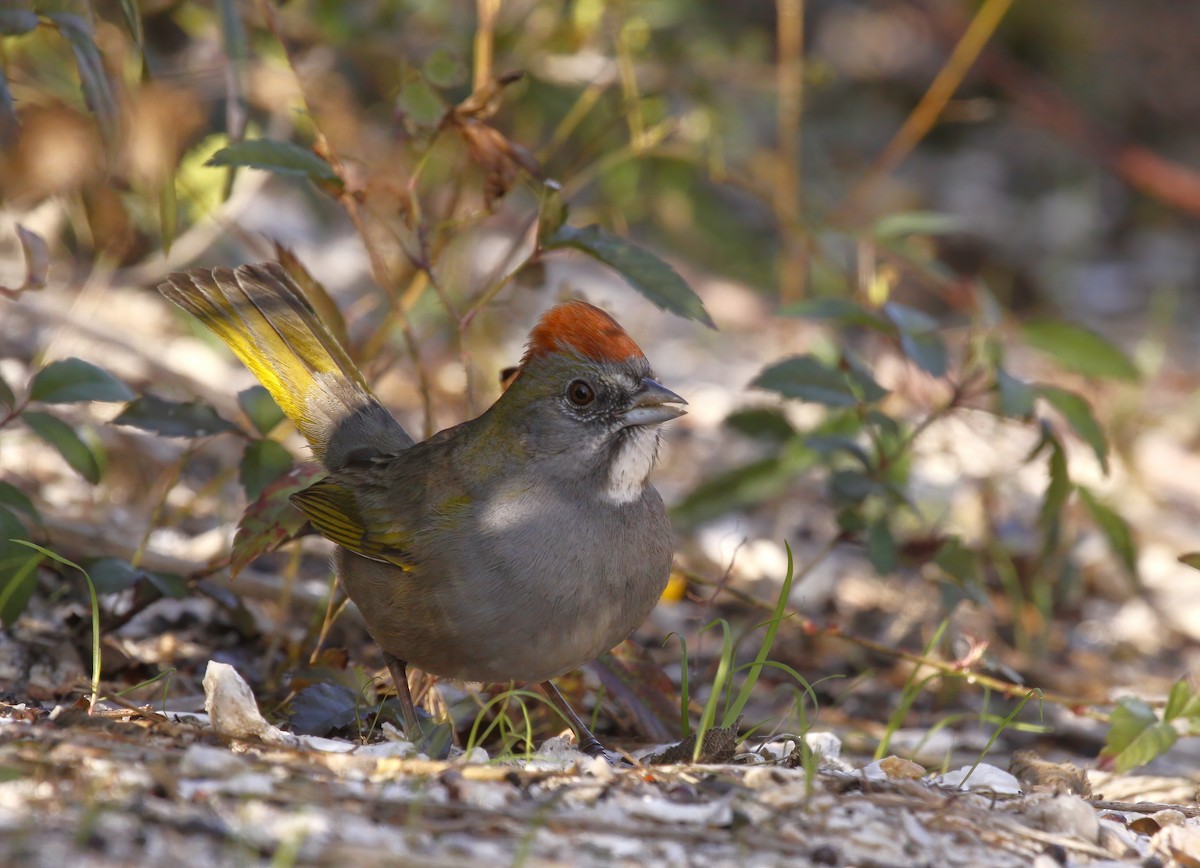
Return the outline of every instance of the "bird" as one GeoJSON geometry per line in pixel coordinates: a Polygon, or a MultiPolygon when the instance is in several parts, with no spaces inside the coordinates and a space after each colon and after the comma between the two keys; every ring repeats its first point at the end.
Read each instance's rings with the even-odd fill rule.
{"type": "Polygon", "coordinates": [[[290,498],[315,529],[336,544],[333,565],[339,582],[360,612],[393,677],[407,737],[414,740],[423,731],[406,681],[409,664],[435,676],[466,682],[520,682],[537,684],[574,730],[582,753],[616,762],[561,695],[551,680],[578,668],[626,639],[653,610],[669,578],[675,543],[663,500],[649,480],[659,453],[662,424],[685,414],[686,400],[657,382],[644,352],[609,313],[580,299],[554,305],[535,323],[511,383],[484,413],[417,443],[375,396],[362,374],[282,266],[268,262],[229,268],[197,268],[168,275],[158,290],[214,332],[254,374],[303,435],[326,475],[290,498]]]}

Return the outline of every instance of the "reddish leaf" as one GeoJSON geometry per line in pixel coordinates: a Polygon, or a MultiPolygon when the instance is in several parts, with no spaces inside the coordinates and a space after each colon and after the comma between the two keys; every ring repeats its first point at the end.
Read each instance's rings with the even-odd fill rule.
{"type": "Polygon", "coordinates": [[[316,465],[304,465],[292,469],[266,487],[258,499],[248,505],[238,525],[232,549],[230,567],[231,575],[235,576],[251,562],[262,555],[274,550],[284,542],[293,537],[305,522],[304,516],[288,501],[291,495],[309,486],[325,472],[316,465]]]}
{"type": "Polygon", "coordinates": [[[607,693],[617,705],[633,717],[638,731],[649,740],[663,742],[678,738],[680,715],[678,689],[657,664],[652,661],[643,649],[627,640],[609,653],[604,654],[590,665],[601,681],[607,693]]]}

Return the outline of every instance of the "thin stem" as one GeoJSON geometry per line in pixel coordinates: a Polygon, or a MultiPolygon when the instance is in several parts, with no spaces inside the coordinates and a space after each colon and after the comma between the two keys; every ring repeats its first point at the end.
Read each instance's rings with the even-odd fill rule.
{"type": "Polygon", "coordinates": [[[784,246],[783,265],[780,276],[781,297],[784,303],[795,301],[804,296],[809,255],[801,220],[803,209],[801,130],[804,89],[804,0],[776,0],[778,63],[776,69],[777,97],[777,126],[778,146],[776,183],[773,190],[772,203],[784,246]]]}

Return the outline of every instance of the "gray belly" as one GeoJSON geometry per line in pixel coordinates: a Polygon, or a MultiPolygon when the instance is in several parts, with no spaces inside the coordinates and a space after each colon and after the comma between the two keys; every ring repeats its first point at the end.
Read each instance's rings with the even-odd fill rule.
{"type": "Polygon", "coordinates": [[[339,550],[338,573],[348,594],[360,609],[373,637],[386,651],[432,674],[468,681],[541,681],[574,669],[620,643],[644,620],[665,588],[670,566],[672,543],[665,512],[656,491],[650,490],[639,503],[606,507],[608,513],[589,508],[590,521],[583,521],[577,505],[548,502],[544,496],[525,502],[518,498],[478,509],[470,534],[428,540],[417,569],[407,572],[339,550]]]}

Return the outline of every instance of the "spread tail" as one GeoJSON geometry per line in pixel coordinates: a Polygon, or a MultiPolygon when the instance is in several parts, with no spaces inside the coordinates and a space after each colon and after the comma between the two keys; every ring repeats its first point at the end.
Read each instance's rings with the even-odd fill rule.
{"type": "Polygon", "coordinates": [[[285,270],[273,262],[229,268],[198,269],[172,274],[159,288],[163,295],[193,315],[225,342],[254,374],[311,445],[316,457],[331,470],[370,456],[398,451],[412,444],[411,438],[379,403],[351,359],[323,323],[285,270]]]}

